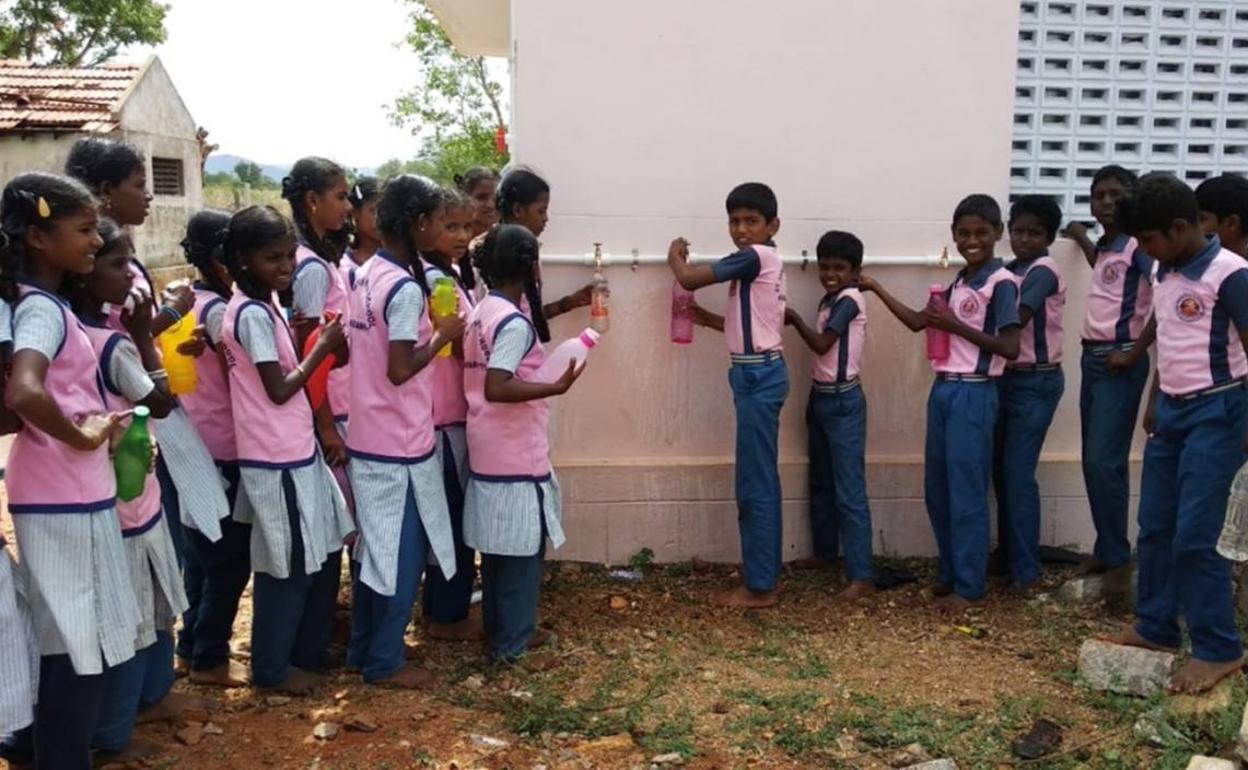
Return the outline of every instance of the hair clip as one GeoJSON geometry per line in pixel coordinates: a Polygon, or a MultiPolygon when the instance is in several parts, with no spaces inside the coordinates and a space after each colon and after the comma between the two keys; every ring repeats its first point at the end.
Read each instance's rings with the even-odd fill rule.
{"type": "Polygon", "coordinates": [[[47,201],[43,196],[39,196],[37,202],[37,212],[40,218],[46,219],[52,216],[51,209],[47,201]]]}

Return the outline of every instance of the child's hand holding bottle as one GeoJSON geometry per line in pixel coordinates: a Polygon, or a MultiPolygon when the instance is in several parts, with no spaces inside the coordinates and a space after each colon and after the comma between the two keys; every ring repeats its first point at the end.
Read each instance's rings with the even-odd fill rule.
{"type": "Polygon", "coordinates": [[[431,350],[440,350],[444,345],[451,344],[461,339],[466,327],[466,320],[462,315],[456,314],[441,316],[433,316],[434,334],[430,344],[431,350]]]}
{"type": "Polygon", "coordinates": [[[72,446],[79,451],[93,451],[109,440],[123,416],[121,413],[89,414],[77,423],[79,437],[72,446]]]}
{"type": "Polygon", "coordinates": [[[320,352],[322,356],[332,353],[345,345],[346,339],[340,316],[336,315],[325,322],[321,329],[320,333],[312,352],[316,353],[320,352]]]}
{"type": "Polygon", "coordinates": [[[585,367],[580,365],[576,359],[571,359],[567,369],[552,385],[554,391],[554,395],[561,395],[567,392],[575,381],[580,377],[585,367]]]}

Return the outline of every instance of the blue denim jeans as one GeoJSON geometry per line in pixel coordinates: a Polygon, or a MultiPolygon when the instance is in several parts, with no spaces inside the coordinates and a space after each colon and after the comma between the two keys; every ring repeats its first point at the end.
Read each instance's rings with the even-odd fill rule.
{"type": "Polygon", "coordinates": [[[867,407],[865,396],[861,386],[843,393],[812,392],[807,409],[810,467],[810,516],[815,555],[828,562],[837,558],[838,542],[843,549],[846,575],[851,581],[864,581],[873,579],[872,526],[868,502],[865,474],[865,454],[867,407]]]}
{"type": "Polygon", "coordinates": [[[158,631],[156,641],[147,647],[137,651],[133,658],[104,672],[105,689],[92,739],[93,748],[114,752],[122,751],[129,743],[139,713],[159,702],[171,689],[175,678],[173,667],[174,645],[172,631],[158,631]]]}
{"type": "Polygon", "coordinates": [[[939,551],[939,581],[964,599],[979,600],[986,593],[986,571],[990,536],[988,494],[991,475],[993,436],[998,408],[998,392],[995,382],[962,382],[937,380],[932,387],[928,401],[925,464],[925,502],[939,551]]]}
{"type": "Polygon", "coordinates": [[[1008,558],[1011,577],[1016,585],[1025,586],[1040,578],[1040,498],[1036,472],[1044,442],[1064,390],[1064,373],[1059,369],[1051,371],[1007,371],[998,382],[999,410],[994,456],[994,483],[997,503],[998,537],[1002,549],[1008,558]]]}
{"type": "Polygon", "coordinates": [[[729,380],[733,393],[737,420],[736,441],[735,486],[742,554],[742,566],[746,588],[755,591],[769,591],[775,588],[782,562],[782,501],[778,465],[779,416],[789,389],[788,370],[783,360],[778,357],[764,364],[734,364],[729,371],[729,380]]]}
{"type": "Polygon", "coordinates": [[[1146,445],[1139,512],[1137,632],[1152,643],[1176,647],[1182,642],[1179,618],[1185,619],[1194,658],[1214,663],[1235,660],[1243,653],[1235,620],[1231,563],[1216,552],[1216,544],[1224,524],[1226,507],[1232,479],[1245,460],[1243,446],[1248,402],[1243,388],[1199,397],[1186,401],[1158,396],[1153,435],[1146,445]]]}
{"type": "Polygon", "coordinates": [[[1128,535],[1130,485],[1129,478],[1129,456],[1132,438],[1136,428],[1141,398],[1149,375],[1150,363],[1147,354],[1130,370],[1111,374],[1106,365],[1106,357],[1093,355],[1085,350],[1081,360],[1082,376],[1080,401],[1083,473],[1093,520],[1097,535],[1094,553],[1097,559],[1109,567],[1123,566],[1131,561],[1131,546],[1128,535]]]}
{"type": "MultiPolygon", "coordinates": [[[[528,645],[536,629],[547,534],[543,509],[541,536],[537,553],[531,556],[508,556],[482,553],[483,617],[489,658],[494,661],[510,663],[518,659],[527,651],[528,645]]],[[[539,501],[543,495],[538,489],[539,501]]]]}

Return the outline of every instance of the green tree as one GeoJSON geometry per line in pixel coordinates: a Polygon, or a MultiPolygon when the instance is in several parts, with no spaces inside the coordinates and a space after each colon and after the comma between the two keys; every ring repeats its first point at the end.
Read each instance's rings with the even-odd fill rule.
{"type": "Polygon", "coordinates": [[[502,85],[490,76],[484,57],[469,57],[456,51],[436,17],[423,0],[404,0],[412,8],[408,18],[412,26],[404,41],[417,55],[421,68],[419,83],[397,97],[390,110],[390,118],[398,126],[410,128],[413,135],[423,138],[417,159],[419,170],[447,183],[458,173],[473,165],[485,165],[500,169],[509,158],[497,149],[495,139],[496,128],[505,125],[502,85]]]}
{"type": "Polygon", "coordinates": [[[259,165],[251,161],[245,160],[241,160],[234,166],[234,173],[238,180],[244,184],[257,188],[264,186],[265,182],[268,181],[259,165]]]}
{"type": "Polygon", "coordinates": [[[0,53],[5,58],[25,59],[48,65],[65,66],[95,66],[113,57],[121,47],[137,44],[155,45],[166,40],[165,19],[169,6],[153,0],[8,0],[0,10],[0,53]]]}

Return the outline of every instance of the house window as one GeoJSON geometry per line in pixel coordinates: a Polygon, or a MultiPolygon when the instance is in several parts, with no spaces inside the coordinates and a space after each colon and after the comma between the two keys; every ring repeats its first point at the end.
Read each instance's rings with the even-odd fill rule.
{"type": "Polygon", "coordinates": [[[183,164],[182,159],[152,157],[153,193],[158,196],[181,196],[185,194],[183,164]]]}

